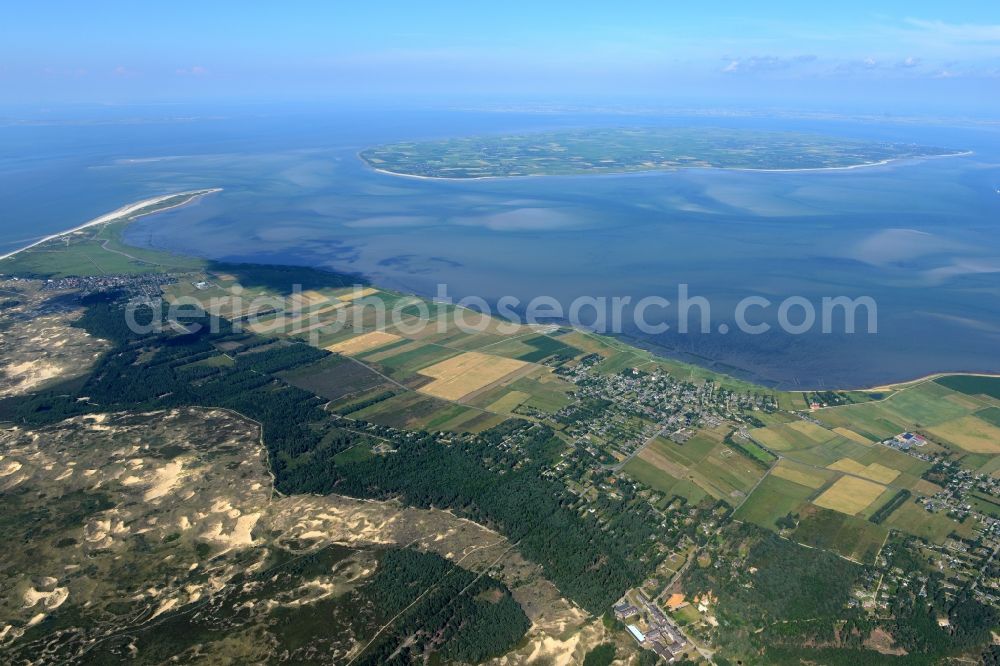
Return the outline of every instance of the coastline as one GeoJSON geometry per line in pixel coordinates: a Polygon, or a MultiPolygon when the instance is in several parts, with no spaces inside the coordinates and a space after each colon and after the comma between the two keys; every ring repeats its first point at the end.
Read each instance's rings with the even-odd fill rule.
{"type": "MultiPolygon", "coordinates": [[[[868,386],[803,389],[782,388],[753,373],[744,376],[713,367],[719,361],[703,356],[705,363],[693,361],[682,354],[665,353],[665,348],[658,351],[652,348],[660,345],[645,345],[639,340],[601,335],[603,339],[612,340],[638,351],[642,351],[664,360],[697,368],[703,371],[781,393],[801,394],[822,390],[871,392],[878,391],[898,390],[928,381],[948,376],[1000,377],[1000,373],[965,371],[938,371],[914,378],[868,386]]],[[[49,241],[92,227],[114,222],[133,215],[137,211],[175,197],[186,197],[177,203],[133,216],[133,219],[186,205],[201,197],[221,191],[224,188],[210,188],[162,195],[129,204],[93,219],[79,226],[48,236],[0,257],[1,261],[49,241]]],[[[428,299],[402,285],[392,286],[371,282],[375,286],[424,299],[428,299]]],[[[587,334],[594,334],[586,329],[574,329],[587,334]]],[[[136,249],[144,249],[139,244],[136,249]]]]}
{"type": "MultiPolygon", "coordinates": [[[[846,390],[869,391],[890,390],[897,390],[918,384],[949,376],[962,376],[996,378],[1000,378],[1000,373],[958,371],[956,372],[936,372],[925,375],[909,380],[865,388],[853,389],[843,389],[846,390]]],[[[805,391],[794,391],[797,392],[807,392],[805,391]]]]}
{"type": "Polygon", "coordinates": [[[577,178],[582,177],[611,177],[673,173],[681,171],[706,170],[727,171],[750,173],[805,173],[846,171],[878,167],[911,160],[919,161],[944,158],[965,157],[975,154],[972,150],[946,154],[891,158],[883,160],[843,166],[824,167],[788,168],[722,167],[714,166],[683,166],[667,169],[649,169],[609,172],[558,174],[549,174],[541,173],[510,176],[497,175],[493,176],[452,177],[446,176],[428,176],[398,172],[374,166],[362,156],[362,151],[356,153],[357,158],[368,168],[375,172],[391,176],[429,181],[456,182],[494,180],[515,180],[545,177],[577,178]]]}
{"type": "Polygon", "coordinates": [[[140,217],[145,215],[173,209],[187,204],[201,197],[221,191],[223,188],[210,188],[202,190],[196,190],[160,195],[129,204],[72,228],[46,236],[29,244],[0,256],[0,261],[13,257],[25,251],[61,237],[78,232],[91,227],[98,226],[119,220],[148,207],[175,197],[186,196],[184,200],[175,204],[137,215],[134,217],[140,217]]]}

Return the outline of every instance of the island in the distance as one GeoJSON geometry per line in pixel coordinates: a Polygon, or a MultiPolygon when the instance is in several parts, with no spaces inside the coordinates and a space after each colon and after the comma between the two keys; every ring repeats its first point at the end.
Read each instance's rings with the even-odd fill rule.
{"type": "Polygon", "coordinates": [[[962,152],[946,148],[850,139],[794,132],[755,131],[714,128],[608,128],[519,134],[464,137],[430,141],[396,143],[366,149],[359,154],[362,160],[378,171],[398,175],[429,178],[460,179],[553,175],[607,174],[692,168],[715,168],[782,171],[789,170],[843,169],[884,164],[892,160],[958,155],[962,152]]]}

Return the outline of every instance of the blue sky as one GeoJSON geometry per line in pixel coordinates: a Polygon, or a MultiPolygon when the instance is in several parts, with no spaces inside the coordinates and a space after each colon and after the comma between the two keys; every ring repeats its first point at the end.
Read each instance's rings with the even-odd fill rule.
{"type": "Polygon", "coordinates": [[[991,114],[1000,100],[1000,2],[767,2],[499,2],[379,2],[299,1],[45,2],[9,2],[0,29],[0,103],[213,101],[223,99],[286,100],[366,96],[450,99],[640,98],[660,101],[829,106],[840,103],[875,110],[931,109],[991,114]]]}

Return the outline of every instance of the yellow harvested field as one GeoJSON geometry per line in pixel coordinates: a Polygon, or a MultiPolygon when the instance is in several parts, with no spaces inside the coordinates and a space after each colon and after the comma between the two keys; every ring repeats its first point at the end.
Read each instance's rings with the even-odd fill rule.
{"type": "Polygon", "coordinates": [[[970,415],[939,424],[925,429],[934,438],[953,444],[969,452],[993,454],[1000,453],[1000,428],[974,416],[970,415]]]}
{"type": "Polygon", "coordinates": [[[932,496],[944,489],[940,486],[923,479],[919,479],[913,484],[912,489],[915,493],[917,493],[928,496],[932,496]]]}
{"type": "Polygon", "coordinates": [[[783,436],[786,432],[783,426],[771,426],[752,429],[751,434],[752,438],[773,450],[780,451],[784,451],[791,450],[795,447],[790,444],[787,437],[783,436]]]}
{"type": "Polygon", "coordinates": [[[368,350],[384,346],[403,339],[399,336],[381,331],[372,331],[326,347],[328,351],[349,355],[361,353],[368,350]]]}
{"type": "Polygon", "coordinates": [[[254,333],[264,335],[276,335],[280,334],[282,329],[285,325],[285,321],[281,316],[255,321],[244,327],[254,333]]]}
{"type": "Polygon", "coordinates": [[[336,303],[308,313],[304,316],[311,318],[316,317],[327,314],[332,311],[345,307],[345,303],[341,302],[336,302],[336,303]]]}
{"type": "Polygon", "coordinates": [[[316,290],[307,290],[302,292],[302,297],[313,304],[332,301],[333,300],[329,297],[316,290]]]}
{"type": "Polygon", "coordinates": [[[490,404],[486,407],[487,411],[496,412],[510,412],[527,400],[531,395],[521,391],[512,390],[490,404]]]}
{"type": "Polygon", "coordinates": [[[845,472],[859,476],[881,483],[888,483],[894,480],[900,473],[899,471],[882,465],[878,463],[872,463],[866,466],[850,458],[843,458],[827,466],[830,469],[845,472]]]}
{"type": "Polygon", "coordinates": [[[815,505],[850,515],[854,515],[865,509],[885,491],[886,487],[880,484],[855,477],[843,476],[814,501],[815,505]]]}
{"type": "Polygon", "coordinates": [[[337,298],[342,301],[351,301],[360,298],[378,293],[377,289],[368,287],[358,290],[353,290],[349,292],[337,295],[337,298]]]}
{"type": "Polygon", "coordinates": [[[830,431],[814,423],[807,421],[800,420],[787,424],[787,427],[804,435],[811,440],[821,443],[833,439],[830,431]]]}
{"type": "Polygon", "coordinates": [[[801,469],[794,468],[783,461],[772,469],[771,473],[776,476],[810,488],[817,489],[824,484],[826,480],[821,474],[811,473],[801,469]]]}
{"type": "Polygon", "coordinates": [[[298,309],[307,309],[315,305],[326,303],[330,302],[331,299],[314,290],[297,293],[293,293],[289,299],[292,306],[298,309]]]}
{"type": "Polygon", "coordinates": [[[526,362],[478,352],[467,352],[417,371],[422,375],[432,378],[436,380],[417,389],[424,393],[447,400],[458,400],[507,376],[530,365],[526,362]]]}
{"type": "Polygon", "coordinates": [[[848,458],[842,458],[827,466],[830,469],[846,472],[856,475],[865,476],[867,472],[867,467],[852,459],[848,458]]]}
{"type": "Polygon", "coordinates": [[[899,476],[900,472],[892,468],[876,463],[872,463],[867,466],[867,472],[864,476],[877,482],[886,484],[891,482],[899,476]]]}
{"type": "Polygon", "coordinates": [[[833,431],[842,436],[848,439],[864,445],[873,445],[872,441],[860,434],[854,431],[844,427],[835,427],[833,431]]]}

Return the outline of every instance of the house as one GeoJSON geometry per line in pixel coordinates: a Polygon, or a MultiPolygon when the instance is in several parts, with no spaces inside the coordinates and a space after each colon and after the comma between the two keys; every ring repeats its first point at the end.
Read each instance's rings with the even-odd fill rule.
{"type": "Polygon", "coordinates": [[[637,626],[633,624],[630,624],[626,627],[640,645],[645,639],[645,635],[639,630],[637,626]]]}
{"type": "Polygon", "coordinates": [[[638,609],[627,602],[623,602],[614,606],[613,609],[616,619],[621,620],[638,614],[638,609]]]}

